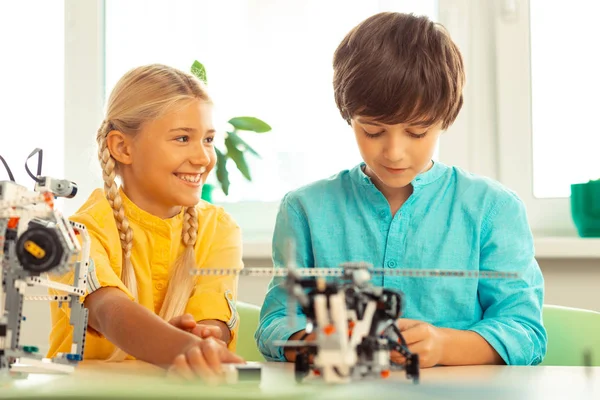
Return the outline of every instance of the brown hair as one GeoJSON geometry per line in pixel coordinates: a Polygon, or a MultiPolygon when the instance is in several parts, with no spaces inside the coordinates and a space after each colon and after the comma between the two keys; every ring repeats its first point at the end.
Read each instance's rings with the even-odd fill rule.
{"type": "MultiPolygon", "coordinates": [[[[133,232],[125,215],[122,199],[115,181],[119,169],[118,162],[113,158],[107,145],[106,139],[111,130],[116,130],[127,135],[136,135],[141,129],[144,123],[157,118],[183,102],[198,99],[205,101],[210,101],[202,83],[192,75],[161,64],[152,64],[130,70],[117,82],[108,100],[106,115],[97,133],[98,155],[102,170],[106,197],[112,208],[120,238],[123,255],[121,279],[127,288],[137,300],[138,292],[134,266],[131,261],[131,253],[133,242],[133,232]]],[[[198,215],[195,207],[188,207],[185,211],[182,235],[182,240],[185,250],[171,269],[167,291],[159,315],[167,321],[174,317],[183,313],[195,284],[195,279],[190,272],[195,265],[194,248],[196,241],[198,226],[198,215]]],[[[126,354],[117,348],[108,361],[124,360],[126,354]]]]}
{"type": "Polygon", "coordinates": [[[433,22],[424,16],[391,12],[383,12],[367,18],[348,33],[336,49],[333,60],[334,74],[333,83],[336,103],[342,116],[348,123],[356,114],[367,116],[385,124],[410,123],[430,125],[442,122],[442,129],[447,129],[455,120],[463,104],[462,90],[465,82],[462,57],[458,48],[442,25],[433,22]]]}

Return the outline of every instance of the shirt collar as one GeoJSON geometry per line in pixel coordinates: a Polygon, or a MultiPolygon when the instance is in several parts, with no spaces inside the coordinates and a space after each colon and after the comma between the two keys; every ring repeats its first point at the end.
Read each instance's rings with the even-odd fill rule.
{"type": "Polygon", "coordinates": [[[173,228],[180,228],[182,223],[185,210],[185,208],[182,208],[181,212],[171,218],[163,219],[152,214],[138,207],[134,202],[130,200],[121,187],[120,186],[119,191],[122,199],[126,217],[131,221],[151,229],[159,233],[170,235],[173,228]]]}
{"type": "MultiPolygon", "coordinates": [[[[449,167],[439,161],[432,161],[433,163],[432,167],[428,170],[416,176],[411,183],[415,187],[419,187],[427,185],[435,181],[443,175],[449,167]]],[[[364,173],[365,162],[361,162],[350,171],[350,175],[353,181],[361,185],[369,186],[373,185],[371,178],[364,173]]]]}

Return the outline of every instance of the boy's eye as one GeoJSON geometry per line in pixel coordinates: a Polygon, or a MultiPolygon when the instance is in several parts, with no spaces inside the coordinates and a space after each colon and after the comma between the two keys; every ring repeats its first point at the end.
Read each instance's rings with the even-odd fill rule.
{"type": "Polygon", "coordinates": [[[184,143],[189,141],[189,136],[185,135],[187,136],[182,136],[175,138],[175,140],[180,142],[184,143]]]}
{"type": "Polygon", "coordinates": [[[368,132],[367,130],[363,129],[363,131],[368,138],[375,138],[381,136],[384,132],[385,131],[375,132],[368,132]]]}
{"type": "Polygon", "coordinates": [[[406,132],[413,138],[420,139],[426,136],[427,132],[427,131],[420,133],[407,132],[409,131],[406,132]]]}

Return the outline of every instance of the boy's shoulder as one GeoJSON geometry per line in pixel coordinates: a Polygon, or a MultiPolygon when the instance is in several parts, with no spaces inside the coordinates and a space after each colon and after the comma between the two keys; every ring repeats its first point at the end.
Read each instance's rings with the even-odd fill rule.
{"type": "Polygon", "coordinates": [[[451,180],[455,186],[455,199],[461,202],[470,203],[481,211],[486,212],[490,212],[499,207],[506,206],[510,206],[524,209],[524,203],[517,193],[497,180],[489,177],[471,172],[457,166],[450,167],[451,175],[451,180]]]}
{"type": "Polygon", "coordinates": [[[283,203],[293,207],[302,206],[309,206],[315,204],[323,204],[323,202],[336,202],[343,198],[353,190],[352,179],[351,174],[354,173],[354,168],[342,170],[328,177],[314,181],[299,187],[286,193],[282,200],[283,203]]]}

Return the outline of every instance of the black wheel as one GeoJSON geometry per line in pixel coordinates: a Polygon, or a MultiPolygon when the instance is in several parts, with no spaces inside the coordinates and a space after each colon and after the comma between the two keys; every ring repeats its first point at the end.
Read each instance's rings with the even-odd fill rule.
{"type": "Polygon", "coordinates": [[[64,248],[56,229],[39,226],[30,226],[17,240],[16,252],[17,258],[24,269],[31,272],[38,273],[46,272],[60,265],[64,254],[64,248]]]}
{"type": "Polygon", "coordinates": [[[309,361],[309,357],[307,353],[303,352],[299,352],[296,354],[295,365],[295,379],[297,383],[301,383],[304,378],[309,375],[310,368],[309,361]]]}

